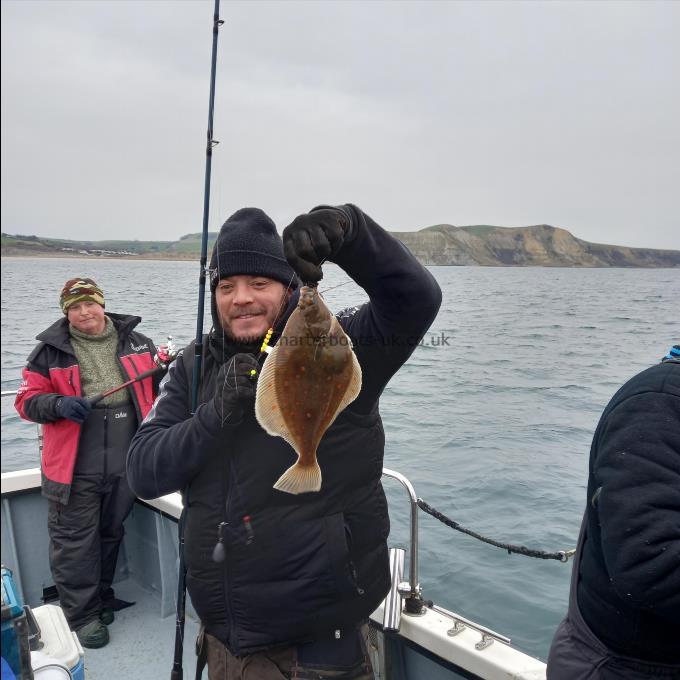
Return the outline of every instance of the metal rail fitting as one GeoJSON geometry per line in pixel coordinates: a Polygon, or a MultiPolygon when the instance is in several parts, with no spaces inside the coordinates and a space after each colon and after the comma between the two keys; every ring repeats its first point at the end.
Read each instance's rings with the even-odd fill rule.
{"type": "Polygon", "coordinates": [[[453,625],[451,629],[447,630],[447,635],[452,638],[467,628],[469,628],[481,634],[481,640],[475,645],[476,649],[481,651],[492,644],[494,640],[507,644],[511,644],[511,639],[478,623],[474,622],[444,608],[437,605],[431,605],[432,610],[453,620],[453,625]]]}
{"type": "Polygon", "coordinates": [[[387,468],[383,468],[383,475],[396,480],[406,489],[410,500],[410,543],[409,566],[409,582],[401,583],[398,588],[400,595],[405,599],[405,608],[404,613],[411,615],[422,615],[426,612],[418,579],[418,500],[413,486],[409,480],[402,474],[387,468]]]}

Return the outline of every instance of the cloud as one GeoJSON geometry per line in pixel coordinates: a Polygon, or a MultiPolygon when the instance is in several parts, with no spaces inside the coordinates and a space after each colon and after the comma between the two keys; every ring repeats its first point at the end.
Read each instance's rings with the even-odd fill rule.
{"type": "MultiPolygon", "coordinates": [[[[222,4],[216,104],[211,229],[241,205],[259,205],[282,226],[317,203],[355,201],[389,229],[417,229],[434,223],[519,225],[548,223],[568,229],[582,239],[633,246],[679,248],[676,191],[670,184],[678,164],[680,103],[673,81],[680,55],[674,36],[680,27],[680,7],[674,3],[484,2],[231,2],[222,4]]],[[[212,11],[211,2],[37,2],[2,2],[2,230],[68,238],[175,238],[201,229],[212,11]]]]}

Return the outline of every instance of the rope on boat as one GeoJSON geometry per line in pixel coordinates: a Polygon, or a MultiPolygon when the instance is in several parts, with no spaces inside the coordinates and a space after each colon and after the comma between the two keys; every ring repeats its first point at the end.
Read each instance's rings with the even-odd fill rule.
{"type": "Polygon", "coordinates": [[[553,559],[565,563],[576,553],[575,549],[552,552],[531,549],[526,547],[500,542],[483,536],[462,526],[442,513],[432,507],[422,499],[418,498],[417,505],[425,512],[446,525],[456,530],[466,534],[486,543],[507,550],[508,554],[515,553],[530,557],[541,559],[553,559]]]}

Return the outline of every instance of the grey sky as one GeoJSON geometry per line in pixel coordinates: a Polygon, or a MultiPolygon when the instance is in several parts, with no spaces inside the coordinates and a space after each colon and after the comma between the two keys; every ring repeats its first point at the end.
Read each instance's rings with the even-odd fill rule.
{"type": "MultiPolygon", "coordinates": [[[[320,203],[355,202],[388,229],[413,230],[438,223],[516,226],[545,223],[566,228],[585,240],[643,247],[680,248],[679,190],[680,121],[680,3],[676,2],[222,2],[214,135],[221,142],[214,153],[211,231],[239,207],[253,204],[266,210],[282,228],[297,215],[320,203]]],[[[172,239],[201,229],[212,16],[212,1],[2,1],[2,229],[6,232],[70,238],[172,239]]]]}

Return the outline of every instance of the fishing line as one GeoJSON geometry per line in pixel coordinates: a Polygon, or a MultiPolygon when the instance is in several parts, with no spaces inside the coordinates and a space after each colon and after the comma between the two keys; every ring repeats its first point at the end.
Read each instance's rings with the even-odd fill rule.
{"type": "Polygon", "coordinates": [[[347,285],[351,283],[355,283],[350,279],[348,277],[348,280],[344,282],[328,288],[326,288],[322,291],[319,291],[319,294],[322,296],[329,291],[331,291],[337,288],[347,285]]]}
{"type": "MultiPolygon", "coordinates": [[[[217,214],[222,216],[222,185],[224,166],[220,163],[217,164],[218,184],[218,195],[217,199],[218,207],[217,214]]],[[[222,328],[223,339],[221,353],[222,364],[224,363],[226,358],[224,342],[224,331],[222,328]]],[[[216,231],[217,236],[213,245],[213,249],[217,246],[217,242],[219,238],[220,229],[220,225],[213,225],[216,231]]],[[[217,275],[219,275],[220,267],[220,260],[219,249],[217,249],[217,275]]],[[[211,274],[211,312],[213,307],[212,294],[212,271],[211,274]]],[[[214,326],[214,318],[212,321],[210,332],[216,330],[214,326]]],[[[219,320],[219,312],[214,305],[218,315],[219,320]]]]}
{"type": "MultiPolygon", "coordinates": [[[[284,293],[281,299],[280,305],[276,315],[268,332],[271,331],[272,333],[281,316],[287,307],[289,303],[289,297],[284,293]]],[[[286,286],[286,291],[290,290],[293,283],[296,277],[294,272],[286,286]]]]}
{"type": "MultiPolygon", "coordinates": [[[[263,361],[263,356],[267,354],[271,351],[270,342],[274,332],[274,330],[283,313],[288,306],[289,302],[289,296],[284,292],[281,299],[278,310],[272,322],[265,335],[259,350],[253,354],[258,362],[263,361]]],[[[296,275],[294,272],[286,286],[286,291],[290,290],[296,275]]],[[[250,373],[251,379],[255,379],[257,372],[254,368],[250,373]]]]}
{"type": "MultiPolygon", "coordinates": [[[[226,369],[223,383],[222,387],[222,391],[224,391],[225,387],[230,387],[229,382],[229,371],[233,369],[234,388],[238,394],[239,390],[236,373],[236,363],[234,357],[232,357],[226,369]]],[[[223,425],[232,414],[232,411],[225,415],[223,408],[223,401],[220,405],[221,407],[220,417],[221,419],[221,425],[223,425]]]]}

